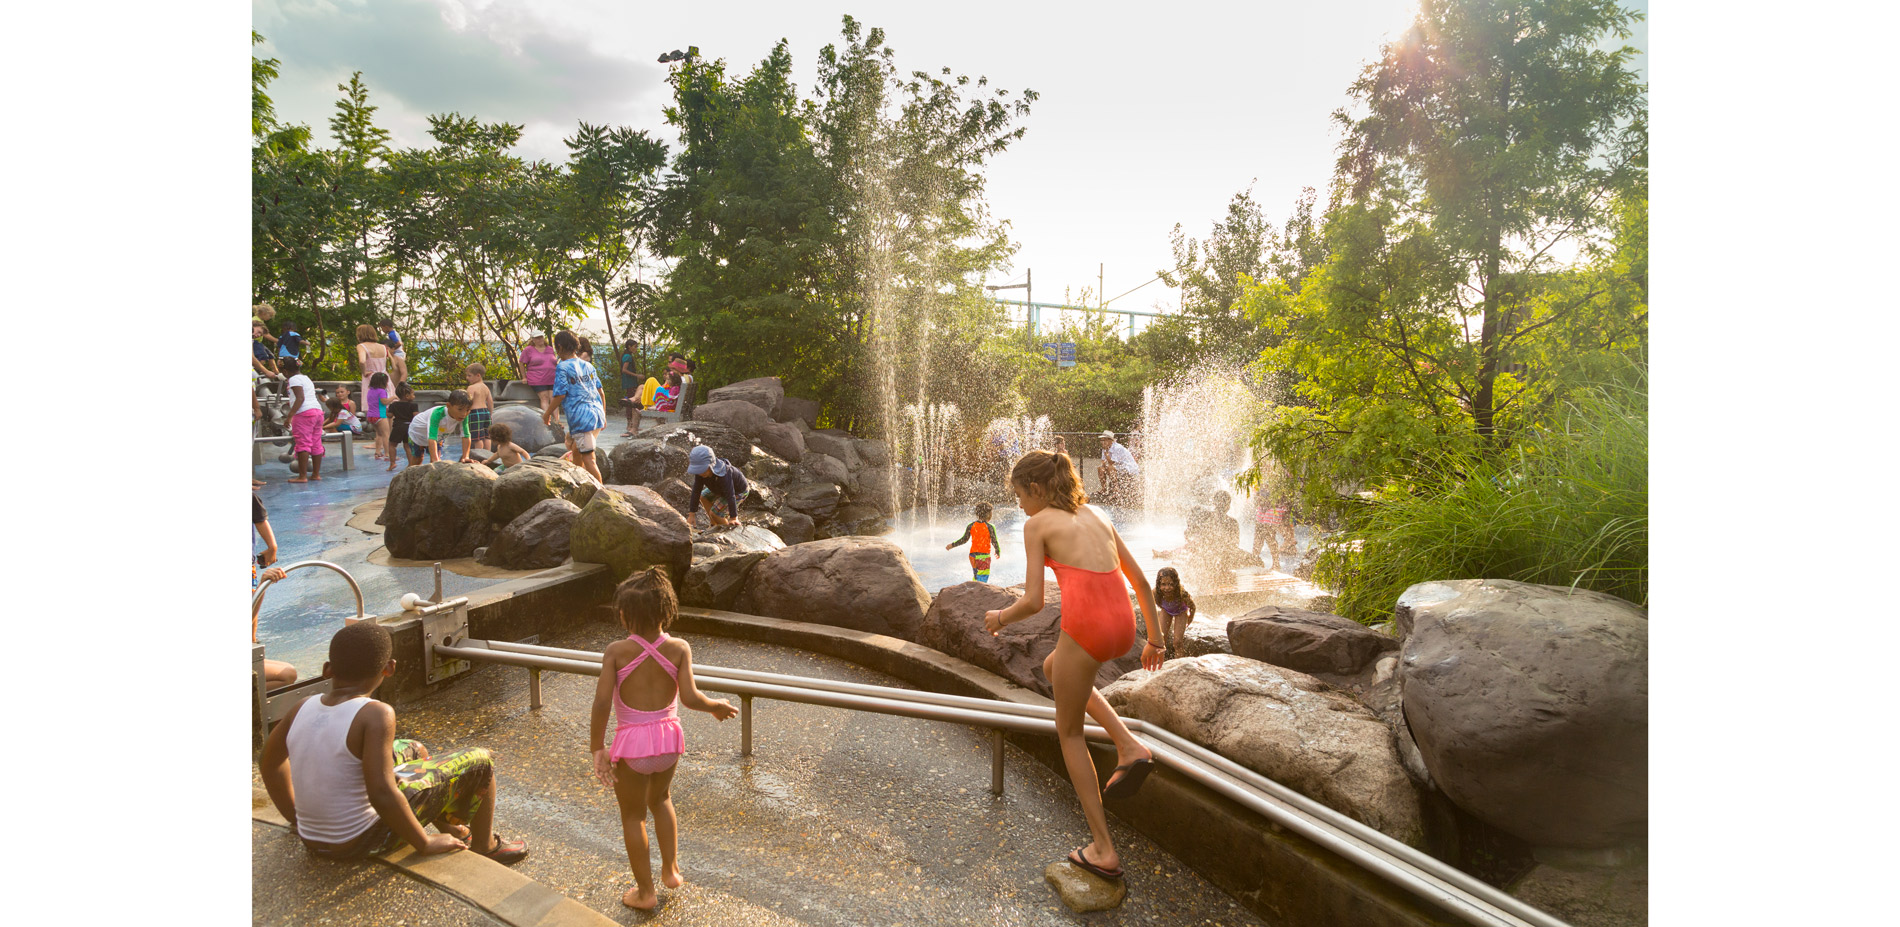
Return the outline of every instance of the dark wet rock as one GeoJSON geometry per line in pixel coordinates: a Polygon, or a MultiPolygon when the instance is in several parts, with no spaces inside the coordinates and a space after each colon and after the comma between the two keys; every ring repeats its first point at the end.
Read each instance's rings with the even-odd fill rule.
{"type": "Polygon", "coordinates": [[[633,438],[616,445],[609,453],[615,475],[615,481],[626,484],[652,486],[667,478],[684,477],[687,468],[689,449],[684,441],[667,442],[646,438],[633,438]]]}
{"type": "Polygon", "coordinates": [[[1500,580],[1462,580],[1413,586],[1401,600],[1409,604],[1400,625],[1411,624],[1400,662],[1404,714],[1433,779],[1448,798],[1480,820],[1540,847],[1608,847],[1647,839],[1647,617],[1643,608],[1602,593],[1500,580]]]}
{"type": "Polygon", "coordinates": [[[823,453],[808,452],[792,469],[793,481],[797,483],[831,483],[843,486],[849,482],[850,476],[843,462],[823,453]]]}
{"type": "MultiPolygon", "coordinates": [[[[1078,867],[1065,859],[1049,864],[1044,871],[1045,879],[1066,907],[1077,913],[1109,910],[1120,906],[1127,895],[1126,881],[1104,879],[1078,867]]],[[[1092,859],[1093,864],[1101,862],[1092,859]]]]}
{"type": "Polygon", "coordinates": [[[567,453],[567,449],[564,443],[551,443],[533,452],[532,457],[553,457],[558,458],[562,457],[567,453]]]}
{"type": "Polygon", "coordinates": [[[850,493],[852,501],[874,507],[887,516],[896,514],[897,509],[897,496],[893,486],[891,472],[887,467],[866,467],[857,472],[850,493]]]}
{"type": "Polygon", "coordinates": [[[819,537],[867,536],[879,536],[887,534],[892,530],[889,520],[874,507],[855,504],[849,504],[840,507],[832,518],[818,527],[819,537]]]}
{"type": "Polygon", "coordinates": [[[890,455],[887,445],[881,439],[855,439],[854,447],[860,459],[862,468],[888,468],[890,464],[890,455]]]}
{"type": "Polygon", "coordinates": [[[762,551],[741,552],[718,554],[695,561],[689,572],[680,600],[682,605],[731,610],[743,588],[746,578],[754,567],[768,555],[762,551]]]}
{"type": "Polygon", "coordinates": [[[858,469],[862,464],[856,449],[856,439],[844,431],[837,429],[825,429],[807,434],[805,438],[807,453],[816,453],[825,455],[844,464],[847,471],[858,469]]]}
{"type": "MultiPolygon", "coordinates": [[[[984,612],[1008,607],[1022,592],[1022,587],[1000,587],[972,581],[943,588],[930,604],[915,641],[995,673],[1023,687],[1047,696],[1053,692],[1042,670],[1042,662],[1052,651],[1060,634],[1060,603],[1046,602],[1043,610],[1007,626],[995,636],[984,629],[984,612]]],[[[1102,665],[1094,680],[1099,689],[1140,666],[1140,637],[1128,654],[1102,665]]]]}
{"type": "Polygon", "coordinates": [[[807,428],[815,429],[817,418],[821,410],[821,405],[818,401],[791,397],[782,397],[779,402],[778,407],[773,416],[775,422],[790,423],[796,428],[798,422],[803,422],[807,428]]]}
{"type": "Polygon", "coordinates": [[[793,482],[792,476],[793,464],[761,447],[755,447],[752,458],[743,469],[750,485],[765,485],[782,491],[793,482]]]}
{"type": "Polygon", "coordinates": [[[1399,649],[1399,642],[1344,617],[1269,604],[1233,620],[1226,627],[1233,654],[1308,673],[1357,674],[1371,667],[1380,657],[1399,649]]]}
{"type": "MultiPolygon", "coordinates": [[[[763,484],[750,484],[748,496],[740,502],[739,509],[741,516],[750,511],[773,513],[779,510],[783,503],[783,495],[778,490],[763,484]]],[[[719,504],[723,508],[723,501],[719,504]]]]}
{"type": "Polygon", "coordinates": [[[384,543],[392,556],[416,560],[454,559],[471,555],[475,548],[486,542],[492,530],[489,517],[497,474],[481,465],[435,462],[404,468],[391,480],[382,514],[376,522],[385,526],[384,543]]]}
{"type": "Polygon", "coordinates": [[[676,586],[683,581],[691,560],[691,538],[685,519],[658,492],[643,486],[614,485],[601,489],[574,520],[570,532],[572,558],[578,562],[607,564],[616,581],[650,566],[664,566],[676,586]]]}
{"type": "Polygon", "coordinates": [[[759,430],[755,437],[756,444],[764,450],[789,462],[797,463],[805,455],[805,443],[803,435],[793,426],[781,423],[768,423],[759,430]]]}
{"type": "Polygon", "coordinates": [[[842,498],[842,487],[832,483],[796,483],[787,490],[780,513],[787,509],[802,513],[815,520],[829,520],[837,511],[842,498]]]}
{"type": "Polygon", "coordinates": [[[767,413],[758,406],[746,401],[728,400],[707,403],[698,407],[693,421],[717,423],[732,427],[750,439],[757,440],[771,421],[767,413]]]}
{"type": "Polygon", "coordinates": [[[694,444],[705,444],[713,448],[716,455],[742,467],[750,461],[753,441],[737,429],[717,422],[692,420],[660,425],[640,431],[636,437],[666,441],[689,452],[694,444]]]}
{"type": "Polygon", "coordinates": [[[570,494],[564,497],[578,507],[584,507],[602,486],[590,481],[578,487],[570,494]]]}
{"type": "Polygon", "coordinates": [[[544,500],[564,499],[577,506],[584,505],[597,485],[592,475],[580,467],[560,459],[532,458],[499,474],[494,484],[489,516],[496,528],[510,524],[520,515],[544,500]],[[589,497],[581,497],[581,489],[588,486],[589,497]]]}
{"type": "Polygon", "coordinates": [[[751,572],[739,601],[739,612],[848,628],[913,640],[931,600],[901,549],[882,539],[852,537],[829,539],[794,545],[767,555],[751,572]]]}
{"type": "Polygon", "coordinates": [[[534,448],[563,443],[566,437],[564,429],[558,421],[552,426],[543,424],[541,412],[538,407],[525,405],[506,405],[494,409],[491,415],[491,424],[507,424],[512,432],[512,443],[524,448],[534,448]]]}
{"type": "Polygon", "coordinates": [[[815,539],[815,521],[809,516],[788,508],[782,508],[777,514],[779,524],[772,529],[789,545],[806,543],[815,539]]]}
{"type": "Polygon", "coordinates": [[[707,403],[698,407],[694,420],[706,420],[705,411],[720,402],[737,401],[750,404],[761,410],[770,422],[784,397],[783,385],[778,377],[761,377],[732,383],[709,392],[707,403]]]}
{"type": "Polygon", "coordinates": [[[1303,673],[1234,655],[1218,654],[1170,661],[1157,671],[1136,670],[1102,691],[1116,711],[1157,724],[1415,847],[1424,839],[1417,789],[1401,764],[1386,724],[1347,693],[1303,673]]]}
{"type": "Polygon", "coordinates": [[[561,565],[569,559],[571,527],[581,508],[564,498],[554,497],[539,501],[503,527],[477,558],[482,564],[510,569],[543,569],[561,565]]]}
{"type": "Polygon", "coordinates": [[[691,485],[681,478],[667,478],[653,487],[667,503],[671,505],[684,517],[690,521],[697,510],[697,501],[693,496],[691,485]]]}

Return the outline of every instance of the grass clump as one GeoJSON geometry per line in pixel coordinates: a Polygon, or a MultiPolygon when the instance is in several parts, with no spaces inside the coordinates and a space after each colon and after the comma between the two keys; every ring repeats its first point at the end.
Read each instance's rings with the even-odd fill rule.
{"type": "Polygon", "coordinates": [[[1314,579],[1338,591],[1339,614],[1368,624],[1388,618],[1399,596],[1412,584],[1434,580],[1501,579],[1595,590],[1647,607],[1647,394],[1642,386],[1607,385],[1574,393],[1549,426],[1523,436],[1510,450],[1488,457],[1439,457],[1411,485],[1389,490],[1348,514],[1346,529],[1320,556],[1314,579]]]}

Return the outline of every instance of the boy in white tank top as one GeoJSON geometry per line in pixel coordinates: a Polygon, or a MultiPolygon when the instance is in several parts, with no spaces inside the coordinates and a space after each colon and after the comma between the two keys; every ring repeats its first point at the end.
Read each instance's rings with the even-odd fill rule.
{"type": "Polygon", "coordinates": [[[258,762],[261,776],[272,802],[313,854],[330,859],[350,859],[388,852],[406,841],[422,855],[472,847],[498,862],[513,863],[528,855],[525,841],[503,839],[492,831],[496,791],[492,758],[479,747],[432,758],[420,742],[396,739],[394,709],[371,696],[395,668],[389,631],[370,620],[345,626],[333,636],[324,673],[332,678],[332,693],[303,700],[271,731],[258,762]],[[434,824],[440,833],[427,834],[424,824],[434,824]]]}

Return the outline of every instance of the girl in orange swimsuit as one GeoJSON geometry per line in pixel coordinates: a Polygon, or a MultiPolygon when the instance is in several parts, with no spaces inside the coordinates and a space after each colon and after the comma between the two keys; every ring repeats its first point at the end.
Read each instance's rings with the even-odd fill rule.
{"type": "MultiPolygon", "coordinates": [[[[1011,487],[1029,520],[1023,525],[1027,564],[1044,564],[1055,570],[1061,594],[1061,635],[1042,668],[1053,689],[1058,737],[1064,760],[1091,832],[1092,842],[1070,854],[1069,862],[1104,879],[1119,880],[1123,872],[1106,821],[1102,800],[1132,796],[1153,767],[1152,752],[1136,740],[1092,683],[1102,663],[1125,655],[1133,645],[1136,627],[1123,578],[1132,585],[1147,621],[1148,639],[1141,652],[1144,669],[1160,668],[1163,652],[1152,591],[1142,571],[1109,521],[1088,503],[1071,460],[1064,454],[1033,450],[1017,461],[1011,473],[1011,487]],[[1118,751],[1117,768],[1104,789],[1098,789],[1095,769],[1083,736],[1084,715],[1094,719],[1112,738],[1118,751]]],[[[1027,571],[1024,595],[1005,609],[986,612],[985,628],[993,633],[1043,609],[1044,570],[1033,567],[1027,571]]]]}

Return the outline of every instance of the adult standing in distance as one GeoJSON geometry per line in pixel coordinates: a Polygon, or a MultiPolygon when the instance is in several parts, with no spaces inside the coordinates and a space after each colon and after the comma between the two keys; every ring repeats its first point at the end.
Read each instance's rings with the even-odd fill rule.
{"type": "Polygon", "coordinates": [[[1104,430],[1099,437],[1102,454],[1102,462],[1098,469],[1098,475],[1105,503],[1126,505],[1129,501],[1128,495],[1136,483],[1140,469],[1131,451],[1117,441],[1113,432],[1104,430]]]}

